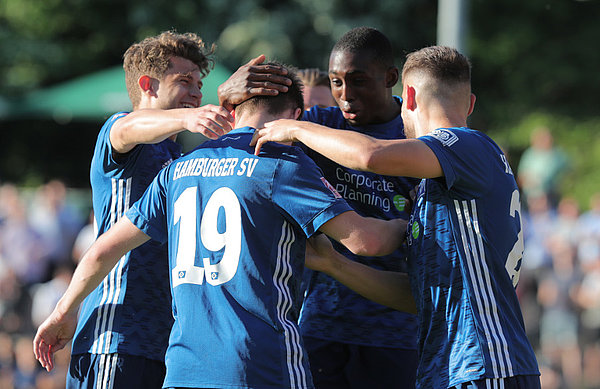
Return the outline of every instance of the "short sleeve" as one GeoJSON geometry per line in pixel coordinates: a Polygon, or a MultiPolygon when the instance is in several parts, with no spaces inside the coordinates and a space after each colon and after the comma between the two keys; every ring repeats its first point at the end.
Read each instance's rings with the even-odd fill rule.
{"type": "Polygon", "coordinates": [[[120,112],[111,116],[104,124],[99,134],[98,139],[97,153],[102,162],[102,168],[104,172],[109,172],[116,169],[120,166],[120,162],[115,160],[114,158],[112,146],[110,140],[110,133],[115,122],[127,115],[127,112],[120,112]]]}
{"type": "Polygon", "coordinates": [[[297,153],[289,155],[281,159],[275,176],[273,190],[273,201],[278,206],[294,220],[298,223],[308,237],[314,234],[323,224],[339,214],[353,210],[325,178],[321,171],[309,157],[298,149],[297,153]]]}
{"type": "Polygon", "coordinates": [[[163,243],[167,241],[168,237],[166,214],[166,183],[168,167],[160,171],[159,173],[148,187],[140,199],[134,203],[126,213],[127,218],[138,228],[154,240],[163,243]]]}
{"type": "Polygon", "coordinates": [[[497,156],[493,155],[493,150],[474,130],[454,128],[450,129],[437,129],[424,136],[418,138],[430,147],[437,157],[444,173],[444,179],[447,189],[469,197],[478,197],[491,187],[490,182],[492,175],[490,171],[494,160],[497,156]]]}

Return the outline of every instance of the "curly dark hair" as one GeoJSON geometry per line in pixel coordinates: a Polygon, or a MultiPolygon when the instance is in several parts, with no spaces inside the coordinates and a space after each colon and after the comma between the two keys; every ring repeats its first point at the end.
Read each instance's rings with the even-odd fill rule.
{"type": "Polygon", "coordinates": [[[190,60],[198,66],[203,77],[209,73],[213,66],[212,55],[215,49],[215,44],[208,46],[196,33],[178,33],[170,29],[158,35],[146,38],[139,42],[131,45],[124,54],[123,67],[125,71],[127,90],[133,107],[138,107],[141,98],[137,86],[139,77],[146,75],[161,79],[169,67],[171,57],[180,57],[190,60]]]}

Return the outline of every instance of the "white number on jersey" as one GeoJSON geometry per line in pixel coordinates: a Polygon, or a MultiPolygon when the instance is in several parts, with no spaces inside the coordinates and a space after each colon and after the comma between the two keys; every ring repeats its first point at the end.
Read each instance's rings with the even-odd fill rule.
{"type": "Polygon", "coordinates": [[[176,261],[172,272],[173,288],[183,283],[202,284],[205,276],[208,283],[212,285],[219,285],[231,280],[237,271],[241,249],[241,209],[239,201],[234,192],[229,187],[222,187],[213,192],[204,209],[200,226],[200,238],[203,245],[208,251],[217,252],[224,248],[223,256],[217,264],[210,264],[210,258],[203,258],[204,267],[194,266],[194,260],[196,255],[197,237],[196,221],[197,217],[197,187],[189,187],[183,191],[174,204],[174,224],[179,223],[179,231],[176,261]],[[222,207],[224,211],[226,228],[224,232],[219,232],[217,223],[219,212],[222,207]]]}
{"type": "Polygon", "coordinates": [[[521,264],[524,248],[524,241],[522,229],[522,225],[520,201],[520,195],[518,190],[515,190],[512,195],[509,213],[511,217],[518,217],[514,214],[518,212],[519,226],[519,230],[517,240],[507,258],[505,266],[514,287],[517,286],[519,279],[521,264]]]}

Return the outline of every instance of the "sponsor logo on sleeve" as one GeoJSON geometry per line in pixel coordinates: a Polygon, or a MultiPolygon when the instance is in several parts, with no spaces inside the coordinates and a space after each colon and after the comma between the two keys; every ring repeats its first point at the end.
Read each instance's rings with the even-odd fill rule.
{"type": "Polygon", "coordinates": [[[431,131],[428,135],[440,141],[444,147],[445,146],[450,147],[459,140],[458,136],[450,130],[446,129],[436,129],[431,131]]]}

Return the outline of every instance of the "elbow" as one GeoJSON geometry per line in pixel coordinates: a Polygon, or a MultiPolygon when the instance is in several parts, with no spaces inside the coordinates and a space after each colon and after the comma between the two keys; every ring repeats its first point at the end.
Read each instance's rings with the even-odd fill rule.
{"type": "Polygon", "coordinates": [[[371,234],[371,235],[361,240],[355,244],[348,248],[353,254],[363,256],[381,256],[390,254],[394,251],[388,241],[380,236],[378,236],[375,234],[371,234]]]}
{"type": "Polygon", "coordinates": [[[375,154],[369,148],[362,150],[358,150],[353,153],[354,157],[355,165],[350,167],[356,170],[367,171],[373,172],[375,167],[376,169],[376,163],[375,154]]]}
{"type": "Polygon", "coordinates": [[[388,164],[382,161],[380,150],[377,144],[371,144],[366,147],[364,147],[360,150],[357,150],[353,153],[355,157],[356,164],[353,168],[359,170],[377,173],[384,167],[388,164]]]}

